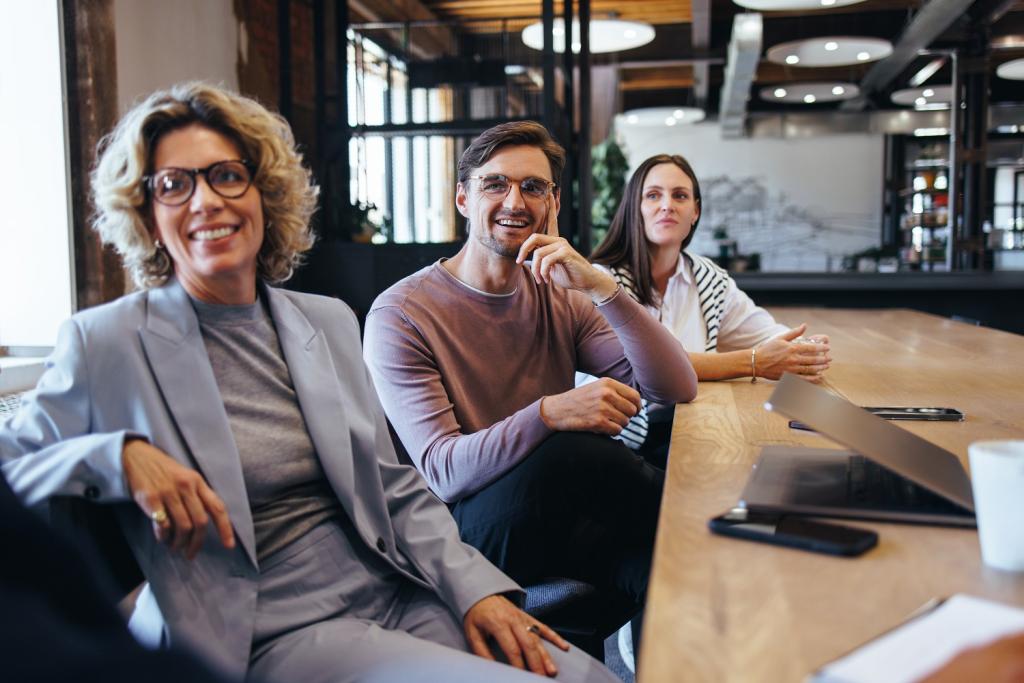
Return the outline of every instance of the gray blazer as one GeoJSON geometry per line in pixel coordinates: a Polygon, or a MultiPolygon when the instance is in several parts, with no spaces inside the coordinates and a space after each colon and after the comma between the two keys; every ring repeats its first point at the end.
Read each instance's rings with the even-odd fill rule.
{"type": "MultiPolygon", "coordinates": [[[[26,505],[38,504],[54,496],[77,496],[115,506],[118,522],[160,608],[167,637],[186,643],[229,674],[242,677],[248,665],[259,576],[253,526],[240,460],[191,302],[182,287],[174,280],[162,287],[130,295],[76,315],[64,324],[36,391],[26,397],[18,414],[0,427],[0,463],[12,487],[26,505]],[[121,457],[125,434],[141,435],[181,463],[198,470],[226,504],[238,542],[233,550],[224,549],[211,525],[200,554],[190,562],[154,539],[149,520],[132,501],[123,477],[121,457]]],[[[414,468],[398,463],[375,390],[362,361],[358,326],[353,312],[337,300],[262,286],[306,423],[327,478],[363,541],[409,580],[436,593],[459,617],[484,596],[522,589],[462,541],[447,508],[433,496],[414,468]]]]}

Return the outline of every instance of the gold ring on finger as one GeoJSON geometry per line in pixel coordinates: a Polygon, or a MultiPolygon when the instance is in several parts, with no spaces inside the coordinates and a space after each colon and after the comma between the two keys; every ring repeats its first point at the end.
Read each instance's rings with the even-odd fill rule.
{"type": "Polygon", "coordinates": [[[162,508],[151,513],[150,518],[153,522],[159,525],[163,525],[168,521],[168,517],[166,511],[162,508]]]}

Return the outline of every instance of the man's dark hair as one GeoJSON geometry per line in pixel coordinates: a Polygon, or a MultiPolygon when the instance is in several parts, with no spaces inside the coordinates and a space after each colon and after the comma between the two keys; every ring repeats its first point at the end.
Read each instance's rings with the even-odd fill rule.
{"type": "Polygon", "coordinates": [[[473,171],[486,163],[500,148],[521,145],[538,147],[547,157],[550,167],[553,182],[560,185],[560,177],[565,164],[565,151],[550,135],[544,126],[534,121],[518,121],[500,124],[485,131],[472,142],[464,151],[458,163],[458,182],[465,184],[473,171]]]}

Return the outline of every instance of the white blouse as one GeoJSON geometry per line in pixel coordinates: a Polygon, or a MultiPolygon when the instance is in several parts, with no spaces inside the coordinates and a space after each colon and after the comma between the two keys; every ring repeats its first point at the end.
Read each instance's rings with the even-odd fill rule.
{"type": "MultiPolygon", "coordinates": [[[[702,313],[690,262],[680,254],[675,271],[670,277],[661,306],[647,306],[648,311],[662,322],[689,352],[704,352],[707,341],[707,327],[702,313]]],[[[766,310],[758,306],[739,287],[729,276],[718,338],[718,351],[725,352],[750,348],[768,339],[786,332],[789,328],[776,322],[766,310]]],[[[603,271],[611,273],[608,268],[598,265],[603,271]]]]}

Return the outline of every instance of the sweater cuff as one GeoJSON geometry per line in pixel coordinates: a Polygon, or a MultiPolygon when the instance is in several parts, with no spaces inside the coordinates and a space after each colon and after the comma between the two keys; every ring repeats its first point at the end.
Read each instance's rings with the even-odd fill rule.
{"type": "Polygon", "coordinates": [[[644,308],[631,297],[621,295],[624,290],[620,287],[616,294],[597,308],[614,330],[627,324],[639,314],[647,314],[644,308]]]}
{"type": "Polygon", "coordinates": [[[531,421],[526,427],[526,438],[533,442],[539,443],[556,431],[547,426],[541,414],[541,404],[545,397],[541,397],[527,408],[535,415],[535,420],[531,421]]]}

